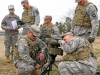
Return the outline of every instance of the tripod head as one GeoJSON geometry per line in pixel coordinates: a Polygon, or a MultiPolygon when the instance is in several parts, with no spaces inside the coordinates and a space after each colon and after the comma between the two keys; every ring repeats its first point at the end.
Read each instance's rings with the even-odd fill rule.
{"type": "MultiPolygon", "coordinates": [[[[60,47],[60,44],[58,42],[59,39],[49,38],[47,39],[47,43],[49,54],[59,55],[63,55],[63,50],[60,50],[62,49],[58,47],[60,47]]],[[[60,38],[60,40],[61,40],[61,39],[60,38]]]]}

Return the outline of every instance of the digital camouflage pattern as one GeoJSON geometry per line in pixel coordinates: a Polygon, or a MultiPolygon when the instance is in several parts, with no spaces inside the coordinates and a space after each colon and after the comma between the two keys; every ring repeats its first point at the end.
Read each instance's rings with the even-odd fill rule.
{"type": "Polygon", "coordinates": [[[32,15],[32,11],[33,7],[28,8],[30,9],[25,9],[23,13],[22,14],[22,22],[25,23],[29,23],[34,24],[34,16],[32,15]]]}
{"type": "MultiPolygon", "coordinates": [[[[91,22],[91,26],[93,26],[91,28],[87,28],[80,25],[76,25],[76,23],[74,23],[74,20],[72,24],[71,33],[72,31],[74,35],[76,35],[84,37],[88,39],[90,37],[91,37],[95,38],[97,35],[97,33],[99,25],[97,11],[98,11],[96,6],[92,3],[91,5],[91,3],[86,7],[86,11],[82,14],[85,14],[82,16],[87,17],[89,17],[91,22]]],[[[83,8],[81,5],[80,8],[83,8]]],[[[78,20],[80,21],[79,18],[78,20]]],[[[75,12],[77,12],[76,10],[75,12]]],[[[80,15],[79,13],[78,15],[80,15]]],[[[79,10],[78,9],[78,11],[79,11],[79,10]]]]}
{"type": "Polygon", "coordinates": [[[60,33],[58,27],[52,24],[50,25],[43,24],[43,26],[41,28],[41,33],[40,38],[43,39],[43,42],[45,38],[56,38],[60,37],[60,33]]]}
{"type": "MultiPolygon", "coordinates": [[[[44,24],[41,28],[41,33],[40,37],[42,40],[43,41],[48,45],[47,41],[50,41],[52,40],[60,37],[60,33],[58,27],[52,24],[50,25],[44,24]],[[48,39],[49,40],[47,40],[47,39],[48,39]]],[[[58,47],[54,48],[52,46],[48,46],[48,50],[50,54],[62,54],[61,50],[59,49],[58,51],[58,47]]]]}
{"type": "MultiPolygon", "coordinates": [[[[5,30],[5,37],[4,41],[5,47],[5,56],[9,56],[11,52],[10,51],[10,47],[12,47],[12,51],[14,49],[14,45],[18,39],[18,35],[19,31],[14,29],[13,28],[11,22],[12,21],[14,20],[19,21],[20,19],[15,13],[14,16],[12,16],[8,14],[8,15],[5,16],[1,23],[1,27],[3,30],[6,26],[7,28],[7,30],[5,30]]],[[[18,26],[17,24],[18,28],[22,27],[18,24],[18,26]]]]}
{"type": "Polygon", "coordinates": [[[23,26],[23,35],[27,35],[27,33],[29,29],[31,26],[32,25],[34,24],[38,26],[40,22],[40,17],[38,9],[34,6],[30,6],[32,7],[29,9],[24,9],[23,13],[22,14],[22,20],[25,24],[23,26]]]}
{"type": "Polygon", "coordinates": [[[87,28],[91,28],[91,24],[90,17],[89,16],[85,16],[86,7],[90,4],[93,4],[90,2],[88,2],[82,6],[80,5],[77,6],[75,12],[76,10],[74,18],[74,24],[78,26],[81,26],[87,28]]]}
{"type": "Polygon", "coordinates": [[[31,40],[26,36],[23,38],[22,38],[16,43],[14,52],[14,56],[13,60],[14,64],[18,69],[18,73],[22,74],[22,75],[31,73],[31,72],[36,69],[33,67],[37,64],[36,59],[35,61],[36,56],[40,51],[45,50],[43,49],[47,46],[43,43],[45,42],[43,42],[39,39],[37,37],[37,39],[33,41],[31,40]],[[23,66],[22,64],[23,62],[23,66]]]}
{"type": "MultiPolygon", "coordinates": [[[[62,61],[60,64],[59,62],[58,68],[61,74],[62,75],[95,75],[97,67],[97,63],[95,58],[94,57],[88,56],[85,54],[87,58],[84,60],[83,59],[77,60],[73,61],[75,60],[69,61],[71,60],[67,61],[62,61]]],[[[77,58],[85,57],[84,54],[85,51],[86,50],[88,49],[85,49],[83,48],[85,47],[89,46],[88,45],[84,39],[80,37],[75,37],[73,38],[69,41],[66,43],[62,40],[60,41],[59,42],[62,50],[67,53],[71,55],[72,54],[74,53],[72,52],[76,52],[76,54],[78,50],[79,52],[79,49],[82,49],[82,48],[85,50],[81,50],[80,51],[79,53],[81,54],[82,53],[82,55],[81,55],[77,58]]],[[[87,51],[87,55],[89,52],[89,55],[91,54],[90,53],[91,52],[87,51]]],[[[67,54],[66,57],[67,59],[67,54]]]]}
{"type": "MultiPolygon", "coordinates": [[[[84,60],[88,59],[91,55],[90,53],[92,49],[91,44],[88,42],[89,41],[83,38],[81,39],[84,39],[86,46],[85,47],[81,47],[77,49],[75,49],[77,50],[71,53],[67,53],[65,56],[64,55],[62,60],[65,61],[75,61],[84,60]]],[[[79,36],[79,38],[80,38],[80,37],[79,36]]]]}

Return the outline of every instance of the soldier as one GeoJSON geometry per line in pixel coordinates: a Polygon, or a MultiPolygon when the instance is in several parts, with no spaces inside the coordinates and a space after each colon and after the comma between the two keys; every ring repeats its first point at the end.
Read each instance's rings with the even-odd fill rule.
{"type": "Polygon", "coordinates": [[[36,55],[40,52],[39,56],[38,57],[40,61],[44,61],[44,54],[46,46],[44,42],[43,42],[38,38],[40,35],[40,28],[39,28],[35,25],[31,25],[30,30],[28,32],[27,36],[21,37],[15,45],[14,55],[13,58],[14,56],[13,61],[15,66],[18,70],[18,75],[29,75],[27,74],[34,75],[39,75],[36,70],[38,70],[41,66],[41,65],[37,63],[35,59],[36,59],[36,55]]]}
{"type": "Polygon", "coordinates": [[[12,54],[14,48],[14,44],[15,44],[18,38],[18,35],[19,31],[17,30],[21,27],[18,23],[17,25],[17,21],[21,20],[20,19],[19,16],[17,16],[14,12],[15,10],[13,5],[10,5],[8,6],[9,14],[5,16],[1,23],[1,27],[4,31],[5,29],[5,37],[4,42],[5,46],[5,50],[6,62],[9,63],[10,61],[10,56],[9,58],[10,54],[12,54]],[[11,51],[12,50],[11,52],[10,50],[11,46],[12,47],[11,51]],[[13,24],[14,21],[15,27],[13,24]]]}
{"type": "MultiPolygon", "coordinates": [[[[53,42],[55,38],[56,39],[60,37],[60,33],[58,27],[57,26],[52,24],[52,16],[48,15],[47,14],[44,18],[44,23],[42,27],[41,25],[41,33],[40,37],[42,40],[43,41],[47,44],[47,40],[45,39],[49,39],[50,40],[49,44],[53,42]]],[[[52,49],[53,50],[49,50],[50,55],[51,54],[55,54],[59,53],[58,49],[57,51],[52,49]]]]}
{"type": "Polygon", "coordinates": [[[92,43],[94,42],[97,35],[97,33],[99,26],[98,18],[97,11],[98,11],[96,6],[92,3],[87,1],[88,0],[75,0],[76,3],[78,3],[76,8],[74,17],[71,31],[72,31],[73,34],[77,36],[81,36],[87,39],[88,39],[89,42],[92,43]]]}
{"type": "Polygon", "coordinates": [[[62,75],[95,75],[97,67],[97,63],[95,57],[92,57],[90,53],[91,51],[91,47],[92,49],[90,42],[89,44],[88,40],[82,37],[76,36],[72,36],[74,35],[70,32],[67,33],[62,36],[63,40],[60,40],[58,41],[60,45],[62,50],[67,54],[62,57],[62,63],[61,61],[58,65],[58,68],[61,74],[62,75]]]}
{"type": "Polygon", "coordinates": [[[22,22],[24,23],[23,26],[23,35],[27,35],[28,29],[29,31],[30,26],[34,24],[38,26],[40,22],[40,18],[38,8],[34,7],[36,6],[31,6],[28,1],[29,0],[22,0],[21,2],[22,6],[23,4],[24,10],[22,14],[22,22]]]}
{"type": "Polygon", "coordinates": [[[44,18],[44,23],[42,27],[41,25],[41,34],[40,38],[44,41],[45,41],[45,38],[55,38],[60,37],[60,33],[58,27],[57,26],[52,24],[52,16],[48,15],[47,14],[44,18]]]}

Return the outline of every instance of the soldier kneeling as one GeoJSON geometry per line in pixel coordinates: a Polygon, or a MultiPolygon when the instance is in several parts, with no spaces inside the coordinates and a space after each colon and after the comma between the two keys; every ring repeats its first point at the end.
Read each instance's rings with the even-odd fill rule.
{"type": "Polygon", "coordinates": [[[41,61],[42,62],[46,63],[45,62],[45,50],[46,46],[44,42],[43,42],[38,38],[40,34],[40,30],[36,25],[32,25],[29,31],[28,32],[27,36],[25,36],[19,39],[17,43],[15,45],[14,55],[13,60],[14,64],[18,71],[18,75],[29,75],[27,74],[34,75],[39,75],[36,70],[40,69],[40,67],[44,64],[39,64],[41,61]],[[39,63],[38,63],[37,63],[36,59],[38,58],[39,60],[40,61],[39,63]],[[38,53],[40,53],[38,57],[37,58],[38,53]]]}
{"type": "Polygon", "coordinates": [[[67,33],[62,36],[63,40],[60,40],[58,41],[60,45],[62,50],[67,54],[62,57],[62,62],[59,63],[58,68],[61,74],[62,75],[95,75],[97,67],[97,64],[95,56],[91,56],[91,50],[92,48],[90,44],[85,38],[77,36],[72,36],[74,35],[70,32],[67,33]]]}

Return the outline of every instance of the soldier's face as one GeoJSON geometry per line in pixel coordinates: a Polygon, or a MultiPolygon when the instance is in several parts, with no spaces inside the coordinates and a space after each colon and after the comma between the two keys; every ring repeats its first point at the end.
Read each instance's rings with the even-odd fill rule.
{"type": "Polygon", "coordinates": [[[63,39],[66,43],[72,39],[74,37],[70,35],[66,35],[68,36],[64,36],[63,39]]]}
{"type": "Polygon", "coordinates": [[[51,22],[51,19],[47,18],[49,19],[44,19],[44,23],[47,24],[51,22]]]}
{"type": "Polygon", "coordinates": [[[33,35],[31,31],[28,32],[28,37],[32,40],[33,40],[37,39],[37,37],[33,35]]]}
{"type": "Polygon", "coordinates": [[[22,6],[26,9],[28,9],[29,5],[27,2],[22,6]]]}
{"type": "Polygon", "coordinates": [[[14,15],[14,12],[8,12],[12,15],[14,15]]]}

